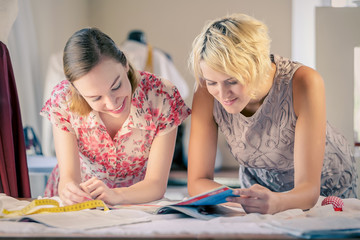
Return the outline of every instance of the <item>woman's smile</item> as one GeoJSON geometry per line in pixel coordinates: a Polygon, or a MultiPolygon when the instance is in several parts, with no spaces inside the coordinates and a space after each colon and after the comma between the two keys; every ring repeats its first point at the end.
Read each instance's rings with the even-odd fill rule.
{"type": "Polygon", "coordinates": [[[234,104],[238,98],[236,96],[235,98],[229,99],[224,100],[222,101],[223,105],[230,106],[234,104]]]}
{"type": "Polygon", "coordinates": [[[108,111],[114,114],[118,114],[120,113],[124,110],[126,103],[126,101],[127,97],[125,97],[122,104],[117,108],[113,110],[110,110],[108,111]]]}

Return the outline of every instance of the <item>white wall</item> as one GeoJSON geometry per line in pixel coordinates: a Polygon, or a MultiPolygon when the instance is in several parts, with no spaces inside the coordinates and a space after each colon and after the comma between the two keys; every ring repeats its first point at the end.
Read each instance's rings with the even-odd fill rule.
{"type": "Polygon", "coordinates": [[[326,91],[327,117],[329,121],[343,133],[352,146],[354,143],[354,132],[353,128],[354,124],[353,120],[354,116],[354,48],[360,44],[360,8],[340,8],[320,7],[316,9],[316,63],[317,69],[324,78],[326,91]]]}
{"type": "MultiPolygon", "coordinates": [[[[45,83],[46,72],[48,67],[51,54],[62,51],[68,38],[77,30],[82,27],[89,25],[88,8],[88,0],[28,0],[31,2],[31,6],[34,18],[35,29],[38,42],[39,56],[38,62],[39,66],[40,76],[43,83],[45,83]]],[[[38,86],[42,91],[45,84],[38,86]]]]}
{"type": "MultiPolygon", "coordinates": [[[[354,68],[360,68],[354,65],[354,48],[360,44],[360,33],[359,29],[360,23],[360,8],[337,8],[321,7],[316,9],[316,63],[317,69],[324,78],[326,91],[327,118],[329,122],[345,135],[350,145],[354,146],[354,94],[360,94],[360,93],[354,93],[354,68]]],[[[360,161],[357,157],[357,165],[358,173],[360,173],[360,161]]],[[[357,191],[360,195],[360,184],[357,191]]]]}
{"type": "Polygon", "coordinates": [[[315,61],[315,7],[321,5],[321,0],[292,0],[292,59],[315,69],[316,68],[315,61]]]}
{"type": "MultiPolygon", "coordinates": [[[[356,109],[354,113],[354,137],[356,142],[360,144],[360,41],[359,44],[354,49],[354,101],[355,109],[356,109]]],[[[360,152],[358,156],[359,158],[360,156],[360,152]]],[[[360,151],[360,146],[358,148],[360,151]]]]}

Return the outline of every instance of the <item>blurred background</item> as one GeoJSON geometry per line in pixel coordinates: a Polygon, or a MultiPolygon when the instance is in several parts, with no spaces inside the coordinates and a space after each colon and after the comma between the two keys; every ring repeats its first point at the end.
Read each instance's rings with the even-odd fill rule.
{"type": "MultiPolygon", "coordinates": [[[[63,80],[62,65],[62,51],[67,40],[75,31],[85,27],[98,27],[112,38],[120,47],[129,37],[129,33],[134,30],[139,30],[144,34],[146,43],[166,54],[180,80],[180,85],[185,89],[182,94],[187,104],[191,107],[194,79],[187,62],[192,42],[207,21],[228,14],[239,12],[250,15],[266,23],[272,40],[271,52],[303,63],[318,70],[325,80],[327,112],[328,121],[342,132],[352,146],[358,145],[359,139],[358,134],[360,126],[359,112],[360,54],[360,8],[355,0],[199,0],[36,0],[9,0],[17,3],[18,13],[8,39],[8,46],[12,60],[19,96],[23,125],[32,127],[42,147],[42,155],[53,161],[56,161],[47,119],[42,119],[39,114],[41,107],[49,95],[52,88],[57,82],[63,80]]],[[[237,164],[230,154],[222,136],[219,137],[218,169],[237,169],[237,164]]],[[[186,163],[187,139],[187,130],[190,126],[190,118],[184,123],[183,138],[183,159],[186,163]]],[[[42,162],[35,168],[41,168],[42,162]]],[[[357,152],[358,166],[360,161],[357,152]]]]}

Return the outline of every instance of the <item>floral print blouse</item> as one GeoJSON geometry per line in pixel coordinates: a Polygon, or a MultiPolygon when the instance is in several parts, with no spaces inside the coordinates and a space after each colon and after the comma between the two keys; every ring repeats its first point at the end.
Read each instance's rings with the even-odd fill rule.
{"type": "MultiPolygon", "coordinates": [[[[43,116],[48,118],[53,125],[76,135],[79,151],[82,181],[85,181],[94,176],[100,179],[111,188],[122,187],[126,187],[142,180],[145,177],[147,161],[149,156],[151,145],[155,137],[165,134],[172,130],[179,125],[191,114],[191,110],[186,105],[176,87],[168,81],[146,72],[140,72],[141,78],[138,86],[132,96],[132,103],[129,115],[122,127],[112,139],[97,112],[92,111],[86,116],[82,116],[69,110],[69,101],[71,93],[70,88],[70,83],[65,80],[56,85],[49,100],[45,104],[40,113],[43,116]]],[[[45,191],[44,196],[49,197],[58,195],[59,170],[57,165],[53,170],[49,178],[45,191]]]]}

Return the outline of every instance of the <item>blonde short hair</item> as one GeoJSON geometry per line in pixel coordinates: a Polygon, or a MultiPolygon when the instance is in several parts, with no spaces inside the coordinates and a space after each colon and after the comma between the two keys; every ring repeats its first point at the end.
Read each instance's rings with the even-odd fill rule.
{"type": "Polygon", "coordinates": [[[271,68],[270,49],[270,39],[268,35],[268,29],[265,24],[245,14],[233,14],[228,16],[216,19],[206,24],[201,33],[195,39],[193,43],[193,48],[189,60],[190,66],[194,72],[197,87],[201,85],[203,76],[200,67],[200,62],[203,61],[211,68],[216,71],[226,74],[235,78],[242,84],[248,86],[252,97],[256,97],[257,89],[268,76],[271,68]]]}

